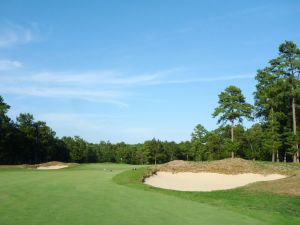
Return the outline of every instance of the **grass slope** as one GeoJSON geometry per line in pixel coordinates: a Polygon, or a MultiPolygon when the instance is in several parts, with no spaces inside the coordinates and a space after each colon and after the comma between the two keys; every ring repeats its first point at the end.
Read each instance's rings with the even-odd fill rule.
{"type": "Polygon", "coordinates": [[[0,168],[0,225],[45,225],[56,224],[71,225],[116,224],[120,225],[151,224],[161,224],[165,225],[172,224],[253,224],[273,224],[286,222],[292,222],[291,218],[284,219],[281,214],[261,214],[262,218],[245,213],[241,210],[234,210],[230,208],[220,207],[222,205],[213,206],[191,198],[181,197],[176,194],[169,194],[158,189],[150,188],[138,182],[145,169],[131,170],[132,166],[112,164],[88,164],[60,170],[42,171],[30,169],[0,168]]]}

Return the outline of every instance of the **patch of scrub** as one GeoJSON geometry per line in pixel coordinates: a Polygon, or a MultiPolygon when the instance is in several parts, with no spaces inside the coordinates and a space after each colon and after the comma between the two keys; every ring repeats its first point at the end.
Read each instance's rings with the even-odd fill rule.
{"type": "Polygon", "coordinates": [[[268,181],[280,179],[287,177],[279,174],[272,174],[266,175],[250,173],[236,174],[233,175],[227,174],[214,173],[206,172],[195,173],[191,172],[183,172],[175,173],[159,171],[154,175],[145,179],[145,183],[152,186],[161,188],[182,191],[209,191],[224,190],[231,189],[244,186],[248,184],[260,181],[268,181]]]}
{"type": "Polygon", "coordinates": [[[68,167],[67,165],[54,165],[50,166],[41,166],[37,167],[37,169],[44,170],[60,169],[68,167]]]}

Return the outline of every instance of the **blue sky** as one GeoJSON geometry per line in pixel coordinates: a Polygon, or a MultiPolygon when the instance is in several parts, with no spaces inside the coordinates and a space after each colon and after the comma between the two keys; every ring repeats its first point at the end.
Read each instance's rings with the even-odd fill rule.
{"type": "Polygon", "coordinates": [[[219,93],[229,85],[240,86],[248,102],[253,103],[253,93],[255,89],[254,77],[257,69],[264,67],[270,59],[276,56],[278,45],[285,40],[292,40],[300,45],[299,23],[300,19],[300,1],[266,1],[262,0],[244,1],[195,1],[191,0],[107,1],[37,1],[29,1],[0,0],[0,93],[11,106],[9,114],[14,119],[20,112],[31,112],[36,119],[45,121],[61,136],[79,135],[91,142],[106,140],[113,142],[124,141],[131,143],[141,142],[154,137],[164,140],[175,141],[188,140],[194,127],[200,123],[210,130],[217,127],[217,119],[210,117],[217,104],[219,93]]]}

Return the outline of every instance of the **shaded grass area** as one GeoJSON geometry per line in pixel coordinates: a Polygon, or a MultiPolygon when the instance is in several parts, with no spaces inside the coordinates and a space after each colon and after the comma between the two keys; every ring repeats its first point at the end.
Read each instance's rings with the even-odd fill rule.
{"type": "Polygon", "coordinates": [[[114,177],[114,181],[119,184],[129,186],[133,188],[156,192],[178,197],[189,200],[225,208],[236,211],[245,213],[248,215],[258,218],[262,216],[265,220],[268,217],[278,217],[276,221],[280,224],[300,224],[300,197],[281,195],[266,192],[256,191],[250,191],[245,188],[240,188],[224,191],[202,192],[184,192],[161,189],[142,184],[144,176],[152,172],[150,168],[141,168],[136,171],[126,171],[114,177]]]}

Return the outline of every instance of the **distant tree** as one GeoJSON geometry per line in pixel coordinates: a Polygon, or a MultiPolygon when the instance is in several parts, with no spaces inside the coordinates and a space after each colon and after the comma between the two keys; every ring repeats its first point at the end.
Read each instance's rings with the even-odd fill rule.
{"type": "Polygon", "coordinates": [[[263,145],[266,150],[272,154],[272,162],[275,162],[275,152],[276,154],[277,161],[279,161],[279,156],[278,151],[281,145],[280,135],[278,131],[279,131],[279,124],[275,117],[274,118],[274,113],[271,111],[267,122],[265,132],[264,131],[263,145]]]}
{"type": "Polygon", "coordinates": [[[256,111],[258,117],[263,119],[266,125],[266,132],[268,133],[267,137],[271,140],[267,140],[265,135],[264,142],[264,146],[268,152],[271,152],[272,156],[272,162],[274,162],[277,155],[277,160],[279,160],[279,156],[278,151],[279,151],[280,141],[278,133],[280,128],[279,126],[278,119],[285,116],[280,112],[281,108],[282,88],[282,80],[279,79],[279,75],[274,70],[271,66],[264,69],[257,71],[256,80],[259,82],[256,86],[257,90],[254,94],[255,99],[256,111]]]}
{"type": "Polygon", "coordinates": [[[3,162],[10,162],[10,156],[13,151],[11,144],[12,138],[12,133],[13,129],[12,124],[10,119],[7,115],[7,113],[10,108],[10,106],[6,103],[5,102],[1,95],[0,98],[0,163],[3,162]]]}
{"type": "Polygon", "coordinates": [[[264,132],[262,127],[261,124],[255,123],[257,124],[252,125],[252,127],[248,129],[247,130],[245,134],[246,136],[246,145],[248,148],[248,150],[244,153],[246,153],[246,157],[250,159],[262,159],[264,156],[263,145],[262,147],[264,136],[264,132]]]}
{"type": "Polygon", "coordinates": [[[179,158],[189,161],[189,160],[193,159],[193,153],[191,143],[190,141],[183,141],[179,143],[179,149],[180,153],[179,158]]]}
{"type": "Polygon", "coordinates": [[[295,137],[294,156],[294,162],[299,162],[299,150],[298,152],[299,145],[297,139],[297,122],[296,109],[297,99],[299,95],[300,91],[300,85],[299,81],[300,71],[300,50],[294,42],[286,41],[279,46],[279,55],[276,59],[269,61],[275,73],[279,75],[284,80],[283,84],[287,87],[288,93],[287,93],[291,100],[292,117],[293,131],[295,137]]]}
{"type": "MultiPolygon", "coordinates": [[[[219,106],[217,107],[212,115],[215,117],[219,116],[218,124],[222,122],[224,124],[228,122],[232,123],[231,124],[231,142],[234,142],[234,128],[236,119],[240,124],[243,120],[243,118],[252,119],[251,115],[253,107],[250,104],[246,103],[245,98],[239,88],[235,86],[230,86],[225,89],[225,91],[220,93],[219,96],[219,106]]],[[[232,157],[233,159],[234,157],[234,150],[233,148],[231,153],[232,157]]]]}
{"type": "Polygon", "coordinates": [[[223,158],[224,140],[218,131],[219,130],[214,130],[208,133],[207,142],[206,146],[209,154],[208,159],[221,159],[223,158]]]}
{"type": "Polygon", "coordinates": [[[143,144],[139,144],[137,145],[136,146],[136,160],[137,158],[136,164],[148,164],[150,159],[149,160],[150,156],[150,151],[148,147],[147,147],[143,144]]]}
{"type": "Polygon", "coordinates": [[[163,148],[162,144],[160,140],[156,140],[154,137],[152,140],[145,141],[144,144],[144,145],[147,150],[145,151],[149,151],[150,161],[150,162],[155,164],[156,165],[159,161],[159,163],[164,162],[165,155],[163,153],[163,148]]]}
{"type": "MultiPolygon", "coordinates": [[[[298,163],[299,159],[298,143],[297,120],[297,116],[299,113],[299,107],[296,105],[299,104],[300,82],[299,83],[300,67],[300,51],[296,44],[290,41],[286,41],[279,46],[279,56],[276,58],[269,61],[269,66],[262,70],[258,70],[256,77],[258,83],[256,86],[257,89],[255,93],[255,104],[257,112],[257,116],[261,118],[264,123],[268,124],[269,132],[273,133],[273,135],[269,135],[269,138],[280,136],[280,140],[272,140],[275,142],[281,142],[281,155],[284,155],[284,159],[286,158],[287,148],[289,148],[289,152],[293,155],[293,161],[298,163]],[[280,135],[274,135],[275,129],[280,135]],[[294,135],[294,137],[289,136],[291,131],[294,135]],[[277,122],[277,127],[269,127],[276,124],[277,122]],[[291,146],[292,143],[295,146],[291,146]]],[[[278,149],[276,151],[277,161],[279,158],[278,149]]],[[[274,162],[276,157],[273,154],[272,158],[274,162]]]]}
{"type": "Polygon", "coordinates": [[[166,159],[167,161],[171,161],[177,158],[176,155],[176,154],[178,150],[178,146],[174,141],[170,142],[165,141],[162,143],[164,151],[167,157],[166,159]]]}
{"type": "Polygon", "coordinates": [[[77,163],[87,162],[88,144],[85,140],[78,136],[73,137],[75,138],[69,137],[63,137],[62,139],[66,145],[69,151],[70,155],[70,160],[73,162],[79,162],[77,163]]]}
{"type": "Polygon", "coordinates": [[[198,124],[194,129],[193,133],[191,134],[192,140],[192,141],[196,141],[202,144],[205,144],[207,142],[207,138],[208,132],[205,128],[205,127],[200,124],[198,124]]]}
{"type": "Polygon", "coordinates": [[[33,115],[28,113],[20,113],[18,117],[16,118],[17,122],[16,124],[18,129],[21,133],[20,141],[19,143],[21,150],[21,151],[24,155],[24,160],[28,162],[29,163],[38,163],[39,161],[38,149],[37,138],[37,131],[33,115]]]}
{"type": "Polygon", "coordinates": [[[193,133],[191,135],[191,146],[195,156],[195,160],[205,160],[208,158],[208,154],[206,144],[208,135],[208,131],[200,124],[198,124],[194,129],[193,133]]]}
{"type": "Polygon", "coordinates": [[[106,141],[101,141],[98,145],[98,154],[100,158],[100,162],[115,162],[116,160],[115,153],[113,147],[113,146],[109,141],[105,142],[106,141]]]}

